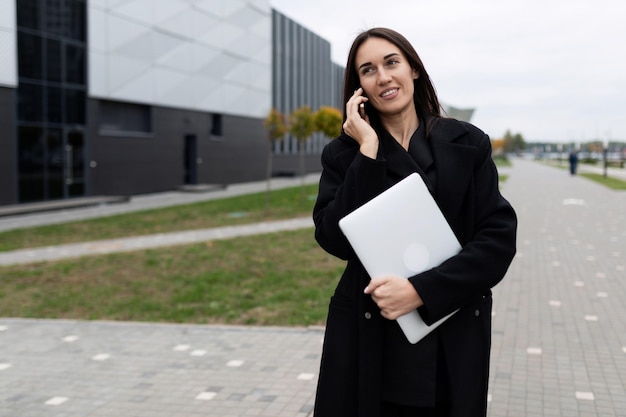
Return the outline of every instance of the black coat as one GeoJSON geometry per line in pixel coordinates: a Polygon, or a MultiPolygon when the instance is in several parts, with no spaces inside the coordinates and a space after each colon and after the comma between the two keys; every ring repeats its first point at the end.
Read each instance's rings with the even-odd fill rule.
{"type": "MultiPolygon", "coordinates": [[[[460,308],[459,312],[433,332],[445,354],[450,390],[451,417],[476,417],[485,415],[487,396],[491,334],[491,289],[503,278],[514,255],[517,221],[512,206],[499,194],[498,174],[491,158],[491,145],[488,136],[471,124],[449,119],[435,119],[432,124],[429,140],[436,171],[437,187],[434,197],[463,247],[460,253],[437,267],[409,278],[425,303],[418,311],[426,323],[430,324],[460,308]]],[[[399,146],[380,143],[377,160],[370,159],[360,153],[358,143],[348,136],[343,134],[326,146],[322,155],[322,172],[317,201],[314,209],[315,235],[318,242],[327,252],[349,262],[330,302],[315,407],[315,417],[379,417],[381,366],[382,316],[370,296],[362,293],[370,279],[338,226],[338,220],[414,171],[424,175],[417,163],[399,146]]]]}

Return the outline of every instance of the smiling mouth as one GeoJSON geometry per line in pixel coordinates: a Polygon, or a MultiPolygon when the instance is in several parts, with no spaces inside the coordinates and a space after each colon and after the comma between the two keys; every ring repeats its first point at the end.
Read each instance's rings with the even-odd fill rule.
{"type": "Polygon", "coordinates": [[[399,90],[397,89],[391,89],[386,91],[381,94],[381,98],[382,96],[383,98],[391,95],[397,92],[399,90]]]}

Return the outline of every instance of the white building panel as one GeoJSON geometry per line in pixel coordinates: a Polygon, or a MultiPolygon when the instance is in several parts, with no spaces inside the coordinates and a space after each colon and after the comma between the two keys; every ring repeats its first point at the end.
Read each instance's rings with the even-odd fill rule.
{"type": "MultiPolygon", "coordinates": [[[[118,55],[114,56],[109,56],[107,61],[108,63],[107,67],[108,71],[107,77],[108,79],[108,92],[109,98],[121,97],[115,94],[129,83],[137,82],[141,82],[141,77],[147,74],[151,67],[150,63],[143,60],[139,60],[123,56],[118,55]]],[[[139,93],[141,94],[136,98],[139,102],[148,103],[153,99],[153,91],[150,90],[139,93]]]]}
{"type": "MultiPolygon", "coordinates": [[[[222,0],[201,0],[196,2],[196,7],[209,13],[221,19],[226,19],[230,16],[243,8],[247,6],[246,2],[241,0],[230,0],[226,1],[222,0]]],[[[257,2],[260,3],[265,3],[263,2],[257,2]]]]}
{"type": "Polygon", "coordinates": [[[211,28],[217,25],[220,22],[214,17],[210,16],[203,13],[199,13],[196,11],[191,11],[191,17],[192,25],[191,23],[192,33],[192,37],[197,40],[198,39],[211,28]]]}
{"type": "Polygon", "coordinates": [[[199,36],[199,42],[218,48],[229,50],[231,49],[231,45],[240,40],[245,39],[246,35],[245,29],[227,22],[220,22],[212,27],[207,28],[207,30],[199,36]]]}
{"type": "Polygon", "coordinates": [[[193,98],[196,93],[197,85],[194,85],[187,76],[179,71],[170,70],[156,67],[155,71],[156,95],[155,102],[167,102],[176,107],[193,107],[193,98]]]}
{"type": "Polygon", "coordinates": [[[153,69],[148,69],[128,82],[118,86],[115,90],[115,95],[116,97],[126,101],[135,101],[137,97],[142,97],[146,100],[140,100],[147,103],[155,103],[156,87],[156,75],[153,69]]]}
{"type": "Polygon", "coordinates": [[[220,50],[198,43],[191,43],[192,52],[193,56],[189,66],[189,71],[194,74],[199,72],[202,73],[205,67],[216,60],[216,58],[222,54],[220,50]]]}
{"type": "Polygon", "coordinates": [[[119,16],[149,26],[155,23],[156,19],[155,12],[155,1],[151,0],[128,0],[111,7],[114,13],[119,16]]]}
{"type": "Polygon", "coordinates": [[[15,0],[2,0],[0,3],[0,86],[17,87],[17,65],[16,32],[16,19],[15,0]]]}
{"type": "Polygon", "coordinates": [[[183,16],[186,14],[185,12],[189,11],[187,3],[176,1],[160,1],[156,0],[154,4],[155,8],[155,20],[160,27],[164,22],[169,21],[177,16],[183,16]]]}
{"type": "MultiPolygon", "coordinates": [[[[135,21],[108,12],[105,20],[106,30],[102,33],[93,33],[92,36],[106,36],[107,38],[104,42],[106,46],[105,52],[111,54],[116,52],[118,48],[122,47],[134,39],[139,37],[152,30],[149,26],[143,25],[135,21]]],[[[90,44],[93,39],[89,39],[90,44]]],[[[91,12],[91,7],[89,9],[91,12]]]]}
{"type": "Polygon", "coordinates": [[[145,62],[148,66],[152,63],[158,55],[156,50],[157,48],[157,41],[154,39],[156,34],[152,32],[145,31],[140,35],[119,46],[115,51],[114,56],[119,56],[126,57],[145,62]]]}
{"type": "Polygon", "coordinates": [[[15,0],[2,0],[0,3],[0,29],[7,30],[15,30],[16,26],[15,16],[16,17],[15,0]]]}
{"type": "Polygon", "coordinates": [[[257,62],[263,65],[270,71],[272,67],[272,55],[271,57],[272,52],[271,45],[263,45],[263,47],[260,47],[251,55],[252,61],[257,62]]]}
{"type": "Polygon", "coordinates": [[[232,112],[236,109],[241,108],[251,112],[253,109],[258,107],[262,104],[263,96],[261,93],[253,91],[247,91],[243,96],[239,96],[236,100],[233,100],[227,108],[228,113],[232,112]]]}
{"type": "Polygon", "coordinates": [[[231,44],[229,46],[229,52],[233,54],[242,56],[247,57],[251,57],[255,55],[258,51],[263,49],[268,46],[266,40],[258,38],[243,37],[236,40],[231,44]]]}
{"type": "Polygon", "coordinates": [[[187,0],[134,0],[128,1],[103,0],[89,3],[90,32],[89,95],[99,98],[130,101],[172,107],[179,107],[203,111],[264,118],[271,105],[271,53],[271,11],[268,0],[258,0],[253,2],[210,0],[191,2],[187,0]]]}
{"type": "Polygon", "coordinates": [[[108,0],[89,0],[90,5],[93,5],[99,8],[105,9],[104,8],[108,7],[108,0]]]}
{"type": "Polygon", "coordinates": [[[108,46],[107,44],[108,34],[108,26],[106,22],[108,15],[102,10],[94,8],[91,8],[89,15],[88,28],[89,51],[92,52],[96,51],[101,53],[105,52],[108,46]]]}
{"type": "Polygon", "coordinates": [[[199,14],[190,9],[185,9],[177,14],[169,16],[158,21],[158,26],[164,31],[181,37],[186,39],[193,37],[194,18],[199,14]]]}
{"type": "Polygon", "coordinates": [[[217,85],[206,97],[204,97],[199,105],[214,106],[218,105],[225,109],[225,112],[232,112],[236,107],[234,104],[243,102],[242,98],[244,97],[248,91],[246,88],[226,82],[217,85]]]}
{"type": "Polygon", "coordinates": [[[252,34],[259,38],[269,40],[271,45],[272,21],[270,20],[260,20],[255,23],[248,26],[248,31],[252,34]]]}
{"type": "Polygon", "coordinates": [[[89,71],[90,95],[101,97],[106,97],[109,91],[108,84],[108,71],[107,67],[108,63],[105,55],[101,53],[98,53],[93,50],[89,52],[89,71]]]}
{"type": "Polygon", "coordinates": [[[193,53],[194,49],[190,43],[183,43],[181,42],[172,50],[160,56],[157,60],[157,66],[166,69],[179,71],[181,75],[191,70],[194,57],[193,53]]]}

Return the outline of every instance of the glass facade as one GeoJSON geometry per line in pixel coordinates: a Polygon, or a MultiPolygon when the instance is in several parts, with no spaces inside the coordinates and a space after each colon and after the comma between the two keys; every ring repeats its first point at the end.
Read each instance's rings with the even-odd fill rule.
{"type": "Polygon", "coordinates": [[[85,138],[87,86],[86,80],[86,0],[20,0],[17,4],[18,83],[17,93],[18,193],[19,202],[37,201],[85,195],[85,138]]]}

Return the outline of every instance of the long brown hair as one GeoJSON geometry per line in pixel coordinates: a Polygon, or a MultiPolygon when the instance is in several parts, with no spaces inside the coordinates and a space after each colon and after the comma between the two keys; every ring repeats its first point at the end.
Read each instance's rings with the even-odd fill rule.
{"type": "MultiPolygon", "coordinates": [[[[436,118],[441,117],[441,107],[435,89],[425,68],[420,58],[414,48],[404,36],[393,30],[386,28],[377,27],[364,31],[356,37],[350,49],[344,76],[344,89],[343,94],[344,114],[343,119],[346,120],[345,107],[349,99],[360,86],[360,82],[355,62],[357,51],[364,41],[371,37],[376,37],[384,39],[392,43],[400,49],[407,59],[411,67],[419,74],[418,78],[414,80],[414,101],[416,109],[419,113],[425,113],[436,118]]],[[[378,115],[370,106],[368,109],[368,115],[373,122],[378,122],[378,115]]]]}

